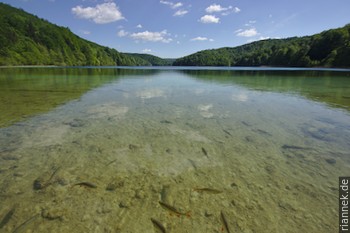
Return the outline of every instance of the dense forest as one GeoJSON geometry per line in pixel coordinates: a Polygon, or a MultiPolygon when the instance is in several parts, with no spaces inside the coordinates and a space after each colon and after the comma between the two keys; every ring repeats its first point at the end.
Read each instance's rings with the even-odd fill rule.
{"type": "Polygon", "coordinates": [[[182,66],[268,66],[301,67],[350,67],[350,23],[344,27],[330,30],[311,36],[287,38],[288,39],[270,39],[256,42],[232,48],[223,48],[201,51],[176,60],[173,65],[182,66]]]}
{"type": "Polygon", "coordinates": [[[0,2],[0,65],[49,65],[72,66],[84,66],[88,65],[95,66],[109,65],[118,66],[165,66],[169,65],[182,66],[263,66],[298,67],[350,67],[350,24],[341,28],[329,30],[312,36],[298,37],[283,39],[271,39],[259,41],[232,48],[228,47],[201,51],[179,59],[163,59],[149,54],[121,53],[114,49],[102,46],[79,37],[71,32],[68,28],[55,25],[26,12],[0,2]]]}
{"type": "Polygon", "coordinates": [[[145,60],[151,64],[149,65],[156,66],[171,66],[175,59],[165,59],[152,55],[148,54],[130,53],[125,53],[126,55],[138,58],[141,58],[145,60]]]}
{"type": "Polygon", "coordinates": [[[0,65],[56,65],[69,66],[92,65],[98,66],[101,65],[121,65],[125,66],[144,65],[152,65],[149,61],[143,59],[137,56],[129,56],[107,47],[101,46],[92,42],[83,39],[74,34],[67,28],[57,26],[17,8],[14,8],[4,3],[0,3],[0,65]]]}

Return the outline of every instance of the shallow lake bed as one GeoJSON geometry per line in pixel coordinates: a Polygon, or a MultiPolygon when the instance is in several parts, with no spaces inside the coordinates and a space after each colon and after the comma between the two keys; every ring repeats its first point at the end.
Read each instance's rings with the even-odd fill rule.
{"type": "Polygon", "coordinates": [[[37,109],[30,104],[41,104],[49,94],[53,100],[46,108],[31,112],[23,112],[13,122],[6,114],[2,114],[0,133],[0,228],[7,233],[22,227],[23,231],[44,232],[162,232],[162,226],[168,232],[225,232],[225,221],[232,232],[335,232],[338,228],[338,177],[349,175],[350,165],[350,98],[350,78],[348,72],[315,71],[217,70],[145,69],[89,68],[43,68],[39,69],[18,69],[2,72],[0,81],[7,94],[16,89],[10,96],[2,95],[3,104],[1,113],[6,113],[12,98],[18,100],[16,108],[37,109]],[[30,101],[30,93],[42,102],[30,101]],[[62,90],[56,99],[54,92],[46,90],[62,90]],[[63,90],[70,90],[65,97],[61,99],[63,90]],[[22,77],[13,84],[17,76],[22,77]]]}

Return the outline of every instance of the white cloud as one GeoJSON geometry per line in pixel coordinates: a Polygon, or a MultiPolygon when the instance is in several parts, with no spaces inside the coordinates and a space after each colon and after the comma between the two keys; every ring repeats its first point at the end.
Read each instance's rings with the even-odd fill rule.
{"type": "Polygon", "coordinates": [[[173,3],[172,8],[175,9],[179,7],[183,6],[184,5],[180,2],[174,4],[173,3]]]}
{"type": "Polygon", "coordinates": [[[211,13],[217,12],[226,11],[233,8],[232,7],[232,6],[227,7],[227,8],[220,6],[222,5],[215,4],[214,4],[210,5],[210,6],[206,8],[206,12],[211,13]]]}
{"type": "Polygon", "coordinates": [[[166,30],[164,30],[160,32],[153,32],[147,31],[136,33],[131,34],[130,37],[135,40],[140,41],[138,40],[144,41],[159,42],[168,43],[172,41],[172,39],[167,37],[169,36],[169,35],[166,30]]]}
{"type": "Polygon", "coordinates": [[[164,1],[165,0],[160,0],[160,3],[167,5],[173,6],[172,5],[174,4],[172,2],[164,1]]]}
{"type": "Polygon", "coordinates": [[[218,18],[213,15],[203,15],[205,16],[201,17],[199,21],[203,23],[219,23],[220,19],[221,18],[218,18]]]}
{"type": "Polygon", "coordinates": [[[188,13],[188,11],[186,10],[179,10],[175,12],[173,16],[182,16],[188,13]]]}
{"type": "Polygon", "coordinates": [[[169,1],[161,0],[160,1],[160,3],[167,5],[168,5],[172,8],[175,9],[182,6],[184,5],[180,2],[174,3],[169,1]]]}
{"type": "Polygon", "coordinates": [[[94,22],[98,24],[104,24],[113,22],[124,19],[121,12],[119,10],[118,6],[113,2],[107,2],[105,3],[99,4],[94,7],[87,7],[85,8],[81,6],[77,6],[72,8],[72,13],[79,17],[80,18],[92,20],[94,22]]]}
{"type": "Polygon", "coordinates": [[[238,13],[242,10],[240,8],[236,7],[235,6],[233,10],[235,14],[236,13],[238,13]]]}
{"type": "Polygon", "coordinates": [[[235,32],[237,36],[247,37],[251,37],[255,36],[259,34],[255,28],[251,28],[251,29],[244,30],[240,29],[236,31],[235,32]]]}
{"type": "Polygon", "coordinates": [[[129,33],[122,29],[123,30],[121,30],[116,34],[120,37],[124,37],[128,35],[129,33]]]}
{"type": "Polygon", "coordinates": [[[149,53],[153,51],[150,49],[143,49],[142,52],[145,53],[149,53]]]}
{"type": "Polygon", "coordinates": [[[222,13],[223,16],[226,16],[232,13],[233,12],[234,13],[238,13],[242,10],[237,7],[232,8],[234,9],[230,8],[233,10],[229,10],[222,13]]]}
{"type": "Polygon", "coordinates": [[[189,41],[210,41],[211,42],[215,40],[211,39],[206,38],[208,37],[203,37],[199,36],[200,37],[193,38],[189,41]]]}
{"type": "Polygon", "coordinates": [[[232,13],[232,12],[237,13],[238,13],[242,10],[237,7],[227,6],[229,7],[222,7],[221,5],[217,4],[213,4],[206,8],[206,12],[211,13],[217,13],[222,12],[222,15],[225,16],[226,16],[232,13]]]}
{"type": "Polygon", "coordinates": [[[138,28],[142,28],[142,26],[143,25],[139,24],[135,27],[138,28]]]}

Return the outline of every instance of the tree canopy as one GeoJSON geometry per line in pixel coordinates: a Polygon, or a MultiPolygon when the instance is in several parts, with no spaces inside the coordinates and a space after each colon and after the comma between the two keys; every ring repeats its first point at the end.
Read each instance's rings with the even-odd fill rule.
{"type": "Polygon", "coordinates": [[[86,40],[79,37],[73,33],[67,28],[54,25],[43,19],[41,19],[20,9],[14,8],[4,3],[0,3],[0,65],[51,65],[74,66],[89,66],[112,65],[123,66],[152,65],[148,61],[136,56],[131,56],[121,53],[114,49],[108,48],[86,40]]]}
{"type": "Polygon", "coordinates": [[[313,36],[295,37],[284,39],[271,39],[254,42],[233,48],[229,47],[202,51],[177,59],[163,59],[149,54],[121,53],[114,49],[99,45],[81,38],[73,33],[68,28],[55,25],[26,12],[0,2],[0,65],[50,65],[73,66],[99,66],[103,65],[124,66],[161,66],[165,65],[188,66],[272,66],[295,67],[350,67],[350,24],[343,27],[322,32],[313,36]]]}
{"type": "Polygon", "coordinates": [[[299,37],[295,37],[284,39],[271,39],[259,41],[232,48],[229,47],[202,51],[177,59],[173,64],[179,66],[262,66],[297,67],[350,67],[350,24],[341,28],[329,30],[312,36],[299,37]]]}

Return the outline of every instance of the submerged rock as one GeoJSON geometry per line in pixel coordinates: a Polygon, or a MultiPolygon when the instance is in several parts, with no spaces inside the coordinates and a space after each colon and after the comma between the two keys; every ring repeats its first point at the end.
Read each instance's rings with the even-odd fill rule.
{"type": "Polygon", "coordinates": [[[64,212],[60,210],[56,209],[44,209],[41,214],[42,217],[49,220],[62,220],[60,221],[64,220],[64,212]]]}
{"type": "Polygon", "coordinates": [[[122,208],[129,208],[131,204],[130,201],[126,200],[122,200],[119,204],[119,207],[122,208]]]}
{"type": "Polygon", "coordinates": [[[53,172],[45,172],[40,176],[36,179],[34,180],[33,185],[33,189],[35,190],[39,190],[43,189],[57,181],[54,178],[56,174],[59,169],[60,168],[56,168],[53,172]]]}
{"type": "Polygon", "coordinates": [[[113,181],[109,183],[106,188],[107,191],[114,191],[119,188],[122,188],[124,185],[124,181],[113,181]]]}
{"type": "Polygon", "coordinates": [[[82,127],[86,124],[85,121],[84,121],[80,119],[74,119],[74,120],[68,123],[68,125],[75,128],[76,127],[82,127]]]}
{"type": "Polygon", "coordinates": [[[131,151],[134,151],[138,149],[139,147],[138,146],[133,144],[129,144],[129,146],[128,146],[131,151]]]}
{"type": "Polygon", "coordinates": [[[33,188],[34,190],[38,190],[42,189],[46,187],[50,184],[49,180],[48,180],[43,177],[41,177],[37,178],[36,180],[34,180],[33,184],[33,188]]]}
{"type": "Polygon", "coordinates": [[[336,162],[336,160],[332,158],[327,158],[329,159],[325,159],[326,162],[330,164],[335,164],[336,162]]]}

